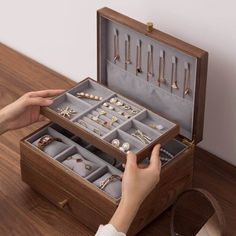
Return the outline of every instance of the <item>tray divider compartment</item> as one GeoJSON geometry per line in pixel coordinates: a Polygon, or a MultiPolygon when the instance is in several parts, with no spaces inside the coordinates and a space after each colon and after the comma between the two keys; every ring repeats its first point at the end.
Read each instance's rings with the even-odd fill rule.
{"type": "MultiPolygon", "coordinates": [[[[131,120],[127,123],[123,125],[120,129],[133,137],[131,134],[132,133],[136,131],[134,130],[139,130],[152,139],[152,141],[150,141],[150,143],[154,141],[160,137],[161,135],[161,133],[156,130],[150,128],[146,125],[134,119],[135,120],[131,120]]],[[[138,142],[142,142],[140,140],[134,137],[138,142]]],[[[147,145],[149,143],[147,143],[143,145],[147,145]]]]}
{"type": "Polygon", "coordinates": [[[155,130],[162,134],[166,132],[170,129],[174,127],[175,124],[168,120],[150,111],[147,110],[142,113],[138,114],[135,118],[136,120],[145,125],[149,127],[150,129],[149,125],[152,124],[159,125],[161,125],[165,128],[163,130],[153,129],[154,130],[155,130]]]}
{"type": "Polygon", "coordinates": [[[58,109],[67,107],[67,106],[75,111],[76,113],[71,115],[71,118],[67,118],[71,120],[76,116],[82,112],[86,111],[87,110],[91,107],[91,105],[86,103],[82,101],[81,101],[70,94],[69,93],[65,93],[59,96],[60,97],[55,98],[53,104],[49,107],[55,112],[59,114],[57,115],[61,115],[58,113],[58,109]]]}
{"type": "Polygon", "coordinates": [[[140,142],[133,137],[127,133],[119,129],[112,132],[108,135],[110,136],[106,136],[106,138],[104,140],[108,142],[111,146],[112,145],[111,142],[113,139],[117,139],[122,140],[122,143],[127,142],[131,145],[131,146],[130,150],[136,153],[146,146],[140,142]]]}
{"type": "Polygon", "coordinates": [[[89,79],[80,83],[76,86],[68,91],[68,93],[79,100],[85,102],[83,103],[89,104],[92,106],[96,105],[98,102],[102,102],[109,98],[110,96],[114,94],[115,93],[111,90],[97,83],[91,79],[89,79]],[[84,98],[80,98],[76,96],[76,93],[80,93],[78,92],[82,92],[94,95],[95,96],[102,97],[103,99],[99,101],[100,100],[93,100],[84,98]]]}

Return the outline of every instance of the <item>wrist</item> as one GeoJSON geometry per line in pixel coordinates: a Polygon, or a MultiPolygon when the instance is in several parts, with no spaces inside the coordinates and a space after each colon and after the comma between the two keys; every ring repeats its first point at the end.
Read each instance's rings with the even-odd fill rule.
{"type": "Polygon", "coordinates": [[[126,209],[126,211],[135,212],[137,212],[141,204],[141,202],[136,199],[128,198],[130,199],[126,198],[123,198],[123,196],[120,202],[119,207],[122,208],[126,209]]]}
{"type": "Polygon", "coordinates": [[[8,131],[9,129],[6,115],[3,110],[0,110],[0,134],[2,134],[8,131]]]}

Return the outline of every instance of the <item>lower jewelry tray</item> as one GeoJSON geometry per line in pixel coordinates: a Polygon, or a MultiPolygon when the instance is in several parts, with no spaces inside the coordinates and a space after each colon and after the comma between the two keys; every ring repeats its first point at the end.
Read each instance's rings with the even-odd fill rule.
{"type": "MultiPolygon", "coordinates": [[[[121,185],[122,179],[121,177],[124,170],[120,161],[118,161],[113,157],[107,154],[79,137],[74,135],[58,125],[51,123],[41,129],[25,140],[29,144],[41,152],[48,158],[50,158],[59,163],[67,170],[79,176],[114,199],[119,200],[121,196],[121,185]]],[[[161,148],[160,157],[163,166],[166,164],[186,149],[185,145],[175,139],[173,139],[166,144],[161,148]]],[[[143,163],[149,163],[149,158],[144,158],[143,163]]]]}
{"type": "Polygon", "coordinates": [[[140,161],[150,154],[154,145],[158,143],[162,144],[175,137],[179,131],[178,125],[149,110],[101,85],[95,81],[88,78],[60,96],[55,98],[53,105],[48,108],[43,108],[42,113],[52,120],[76,135],[84,138],[88,143],[93,145],[102,150],[105,150],[110,156],[115,156],[122,162],[126,162],[126,152],[130,150],[136,153],[140,161]]]}

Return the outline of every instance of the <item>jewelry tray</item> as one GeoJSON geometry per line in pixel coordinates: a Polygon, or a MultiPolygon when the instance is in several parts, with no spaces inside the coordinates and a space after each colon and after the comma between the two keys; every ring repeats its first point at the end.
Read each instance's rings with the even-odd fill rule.
{"type": "Polygon", "coordinates": [[[136,103],[116,93],[93,80],[89,78],[87,78],[68,91],[54,99],[54,103],[48,108],[43,108],[43,113],[52,120],[76,135],[84,138],[88,142],[93,145],[108,153],[109,155],[114,156],[122,162],[126,162],[126,152],[122,151],[111,144],[112,140],[117,139],[123,144],[128,142],[130,145],[130,150],[137,154],[139,162],[149,156],[154,145],[158,143],[164,144],[167,141],[175,137],[179,132],[178,125],[166,119],[161,116],[150,111],[136,103]],[[114,105],[110,102],[112,98],[116,98],[121,102],[129,106],[134,111],[138,113],[127,118],[117,113],[120,112],[127,112],[127,110],[121,109],[121,106],[114,105]],[[150,143],[145,144],[130,134],[135,130],[139,130],[152,140],[150,143]],[[79,98],[75,95],[82,92],[102,97],[102,101],[97,101],[86,98],[79,98]],[[67,107],[74,110],[77,114],[72,114],[70,118],[61,116],[59,110],[67,107]],[[160,125],[164,128],[160,131],[156,129],[149,127],[150,124],[160,125]],[[101,122],[106,122],[109,126],[105,127],[92,119],[95,117],[101,122]],[[113,111],[103,105],[109,103],[114,108],[113,111]],[[118,120],[111,125],[112,117],[118,118],[118,120]],[[98,117],[100,111],[106,112],[106,114],[98,117]]]}
{"type": "MultiPolygon", "coordinates": [[[[124,170],[121,162],[110,156],[103,151],[88,143],[84,140],[79,137],[74,135],[58,125],[54,123],[50,123],[26,139],[25,142],[31,145],[33,149],[35,149],[40,152],[47,157],[60,164],[64,167],[66,171],[71,173],[81,178],[85,181],[89,183],[95,188],[100,189],[93,184],[99,178],[108,173],[115,175],[121,176],[124,170]],[[80,154],[85,159],[97,164],[100,167],[93,172],[84,178],[72,170],[62,163],[65,159],[75,154],[80,154]],[[54,156],[50,156],[41,150],[37,147],[37,139],[47,134],[57,138],[60,138],[64,144],[69,145],[66,149],[58,153],[54,156]]],[[[160,155],[162,166],[164,166],[175,157],[179,155],[186,150],[187,146],[176,139],[172,139],[172,140],[163,145],[160,155]]],[[[150,160],[147,157],[142,163],[146,163],[150,160]]],[[[113,200],[119,201],[120,197],[113,200]]],[[[107,194],[111,197],[113,196],[107,194]]]]}

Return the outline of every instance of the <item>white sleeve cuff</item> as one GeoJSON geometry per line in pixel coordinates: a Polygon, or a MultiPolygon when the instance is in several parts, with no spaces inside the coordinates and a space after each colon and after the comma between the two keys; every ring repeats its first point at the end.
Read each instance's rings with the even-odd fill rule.
{"type": "Polygon", "coordinates": [[[104,226],[105,225],[100,225],[98,230],[96,234],[94,235],[97,236],[125,236],[127,235],[121,232],[118,232],[113,225],[109,224],[106,225],[104,226]]]}

